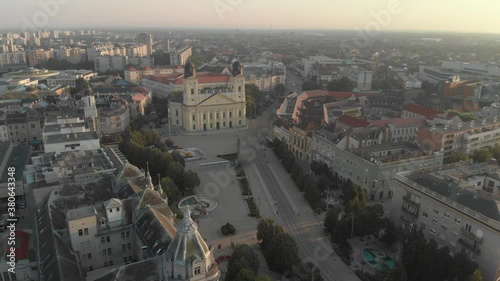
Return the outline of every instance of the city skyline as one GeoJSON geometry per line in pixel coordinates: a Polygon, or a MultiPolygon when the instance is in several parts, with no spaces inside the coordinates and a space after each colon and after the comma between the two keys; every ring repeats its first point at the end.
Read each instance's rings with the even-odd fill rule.
{"type": "Polygon", "coordinates": [[[93,0],[82,2],[70,0],[51,0],[33,3],[17,2],[9,3],[9,9],[0,10],[0,25],[4,29],[23,30],[38,29],[111,28],[119,27],[145,30],[149,28],[196,28],[239,29],[294,29],[339,30],[370,30],[375,33],[379,31],[421,31],[438,32],[499,33],[500,21],[496,20],[495,11],[500,10],[500,3],[489,0],[474,2],[469,0],[432,2],[428,0],[417,1],[409,0],[379,0],[366,3],[359,0],[349,2],[317,0],[314,5],[304,0],[266,2],[262,0],[247,1],[243,0],[216,0],[206,1],[186,0],[183,5],[176,5],[157,0],[149,0],[142,12],[128,16],[129,11],[137,11],[137,5],[123,5],[123,1],[111,0],[104,2],[93,0]]]}

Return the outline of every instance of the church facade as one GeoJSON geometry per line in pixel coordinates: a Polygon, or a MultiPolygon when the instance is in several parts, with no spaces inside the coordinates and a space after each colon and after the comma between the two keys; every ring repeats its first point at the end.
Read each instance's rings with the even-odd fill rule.
{"type": "Polygon", "coordinates": [[[231,75],[225,75],[210,73],[200,73],[197,75],[194,65],[190,63],[186,64],[185,69],[183,83],[183,92],[171,100],[169,104],[169,121],[172,126],[176,126],[181,128],[187,132],[201,132],[243,128],[247,127],[246,116],[245,79],[243,72],[243,68],[239,62],[233,63],[231,75]]]}

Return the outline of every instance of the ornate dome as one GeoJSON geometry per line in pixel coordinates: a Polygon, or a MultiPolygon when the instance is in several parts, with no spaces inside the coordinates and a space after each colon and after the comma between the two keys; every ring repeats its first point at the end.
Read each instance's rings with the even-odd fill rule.
{"type": "Polygon", "coordinates": [[[184,67],[184,78],[194,77],[196,73],[196,69],[194,64],[190,62],[187,62],[184,67]]]}
{"type": "Polygon", "coordinates": [[[199,259],[203,260],[209,255],[210,251],[207,245],[199,233],[195,222],[190,217],[191,213],[188,207],[182,209],[184,216],[183,220],[177,227],[177,231],[173,240],[170,244],[165,254],[167,259],[172,261],[174,263],[183,265],[192,264],[195,260],[199,259]]]}
{"type": "Polygon", "coordinates": [[[238,61],[235,61],[232,65],[232,72],[233,76],[235,76],[242,75],[243,73],[243,68],[242,64],[238,61]]]}

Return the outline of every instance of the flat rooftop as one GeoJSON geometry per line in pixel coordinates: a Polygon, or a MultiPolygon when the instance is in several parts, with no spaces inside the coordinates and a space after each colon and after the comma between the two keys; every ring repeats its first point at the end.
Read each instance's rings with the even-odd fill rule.
{"type": "Polygon", "coordinates": [[[92,132],[84,132],[67,134],[59,135],[52,135],[46,136],[45,140],[45,144],[63,143],[68,142],[75,142],[79,141],[88,140],[98,139],[97,133],[94,131],[90,131],[92,132]]]}

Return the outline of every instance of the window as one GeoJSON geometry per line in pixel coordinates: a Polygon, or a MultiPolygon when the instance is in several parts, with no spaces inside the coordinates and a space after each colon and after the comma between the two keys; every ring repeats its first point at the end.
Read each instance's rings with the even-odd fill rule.
{"type": "Polygon", "coordinates": [[[126,250],[126,244],[123,244],[122,247],[122,252],[125,252],[126,250]]]}
{"type": "Polygon", "coordinates": [[[195,121],[196,117],[196,115],[192,115],[192,121],[195,121]]]}
{"type": "Polygon", "coordinates": [[[102,249],[102,255],[105,256],[107,255],[107,252],[105,248],[103,251],[102,249]]]}
{"type": "Polygon", "coordinates": [[[194,93],[194,89],[191,89],[191,95],[195,94],[194,93]]]}
{"type": "Polygon", "coordinates": [[[465,230],[469,232],[471,232],[472,226],[471,225],[466,223],[465,226],[465,230]]]}
{"type": "Polygon", "coordinates": [[[89,271],[92,271],[93,270],[93,266],[89,266],[89,271]]]}
{"type": "Polygon", "coordinates": [[[125,233],[123,233],[125,232],[121,233],[121,238],[124,239],[125,237],[125,233]]]}
{"type": "Polygon", "coordinates": [[[430,231],[431,234],[433,235],[437,234],[436,233],[435,229],[431,228],[430,231]]]}
{"type": "Polygon", "coordinates": [[[439,209],[438,211],[435,207],[433,210],[434,213],[439,214],[439,209]]]}
{"type": "Polygon", "coordinates": [[[87,254],[87,259],[90,259],[88,260],[92,259],[92,254],[90,253],[87,254]]]}
{"type": "Polygon", "coordinates": [[[109,212],[112,213],[113,209],[111,209],[113,208],[109,209],[109,212]]]}
{"type": "Polygon", "coordinates": [[[176,117],[178,117],[178,110],[176,110],[176,117]]]}
{"type": "Polygon", "coordinates": [[[422,216],[426,218],[428,218],[428,213],[424,212],[422,212],[422,216]]]}
{"type": "Polygon", "coordinates": [[[242,115],[242,111],[238,111],[240,112],[238,114],[240,118],[242,115]]]}
{"type": "Polygon", "coordinates": [[[126,256],[125,258],[124,256],[123,261],[126,263],[128,261],[126,256]]]}
{"type": "Polygon", "coordinates": [[[128,258],[131,263],[132,261],[132,256],[129,256],[128,258]]]}
{"type": "Polygon", "coordinates": [[[84,230],[80,229],[78,231],[79,236],[83,236],[83,231],[84,230]]]}
{"type": "Polygon", "coordinates": [[[433,223],[436,224],[437,224],[438,220],[437,222],[437,219],[433,218],[433,223]]]}
{"type": "Polygon", "coordinates": [[[90,241],[86,241],[86,247],[90,249],[90,241]]]}
{"type": "Polygon", "coordinates": [[[242,122],[243,121],[239,120],[239,124],[241,127],[242,122]]]}
{"type": "Polygon", "coordinates": [[[128,243],[127,246],[128,250],[131,250],[131,243],[128,243]]]}
{"type": "Polygon", "coordinates": [[[106,238],[106,242],[108,242],[109,244],[110,240],[110,236],[107,236],[106,238]]]}
{"type": "Polygon", "coordinates": [[[444,213],[444,217],[448,219],[449,219],[450,216],[449,213],[444,213]]]}
{"type": "Polygon", "coordinates": [[[83,242],[80,243],[80,248],[81,250],[85,249],[85,243],[83,242]]]}
{"type": "Polygon", "coordinates": [[[226,114],[227,113],[223,112],[223,118],[226,118],[226,114]]]}
{"type": "Polygon", "coordinates": [[[127,230],[126,235],[127,238],[130,237],[130,231],[128,231],[127,230]]]}
{"type": "Polygon", "coordinates": [[[193,130],[196,130],[196,126],[194,124],[193,126],[193,130]]]}
{"type": "Polygon", "coordinates": [[[206,118],[206,114],[203,114],[203,119],[205,122],[206,118]]]}
{"type": "Polygon", "coordinates": [[[111,267],[113,265],[113,261],[110,261],[109,264],[111,267]]]}
{"type": "Polygon", "coordinates": [[[120,211],[120,207],[117,207],[116,210],[118,213],[120,211]]]}
{"type": "Polygon", "coordinates": [[[107,254],[110,255],[112,254],[112,248],[108,248],[107,250],[107,254]]]}
{"type": "Polygon", "coordinates": [[[232,116],[232,112],[229,112],[229,118],[233,117],[232,116]]]}
{"type": "Polygon", "coordinates": [[[196,275],[201,274],[201,267],[196,267],[194,270],[194,274],[196,275]]]}
{"type": "Polygon", "coordinates": [[[455,223],[460,224],[460,219],[459,218],[455,218],[455,223]]]}

